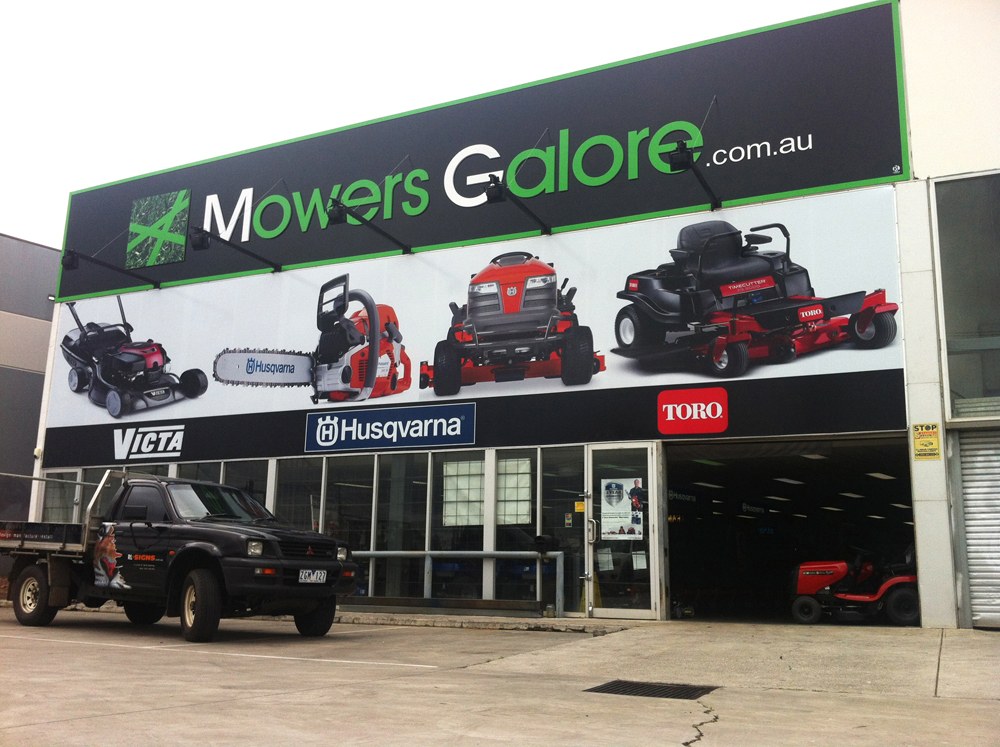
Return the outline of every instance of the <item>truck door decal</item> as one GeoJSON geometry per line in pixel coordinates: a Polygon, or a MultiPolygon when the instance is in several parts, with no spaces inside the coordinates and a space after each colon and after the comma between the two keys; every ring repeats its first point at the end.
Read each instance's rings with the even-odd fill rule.
{"type": "Polygon", "coordinates": [[[98,532],[98,539],[94,548],[94,586],[127,589],[131,588],[125,581],[118,566],[118,560],[123,555],[117,551],[115,532],[115,524],[106,522],[102,524],[98,532]]]}

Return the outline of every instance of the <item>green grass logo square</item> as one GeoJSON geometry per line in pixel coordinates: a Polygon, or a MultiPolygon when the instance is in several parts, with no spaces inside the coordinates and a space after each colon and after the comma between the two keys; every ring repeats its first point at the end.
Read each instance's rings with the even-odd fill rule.
{"type": "Polygon", "coordinates": [[[175,192],[142,198],[133,202],[126,256],[126,268],[133,269],[184,261],[189,217],[190,190],[181,190],[175,192]]]}

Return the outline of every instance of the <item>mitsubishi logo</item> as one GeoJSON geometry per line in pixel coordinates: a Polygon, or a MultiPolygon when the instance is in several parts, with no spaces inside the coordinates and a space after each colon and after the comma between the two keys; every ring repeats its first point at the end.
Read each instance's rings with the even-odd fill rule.
{"type": "Polygon", "coordinates": [[[305,554],[310,555],[314,555],[314,552],[310,545],[309,547],[308,545],[307,553],[305,554]]]}

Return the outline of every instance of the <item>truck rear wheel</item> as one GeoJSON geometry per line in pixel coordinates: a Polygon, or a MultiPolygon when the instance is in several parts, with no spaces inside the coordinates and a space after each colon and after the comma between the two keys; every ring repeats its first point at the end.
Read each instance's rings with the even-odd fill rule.
{"type": "Polygon", "coordinates": [[[192,642],[206,642],[211,640],[217,631],[221,617],[221,592],[218,580],[209,569],[199,568],[191,571],[186,578],[182,589],[180,614],[182,631],[185,639],[192,642]]]}
{"type": "Polygon", "coordinates": [[[315,610],[309,613],[294,616],[295,625],[299,633],[305,637],[321,637],[327,634],[333,623],[336,610],[336,597],[330,597],[329,599],[323,600],[315,610]]]}
{"type": "Polygon", "coordinates": [[[49,588],[47,570],[38,564],[25,568],[19,575],[16,581],[13,596],[13,605],[16,618],[20,624],[27,626],[45,626],[52,622],[59,608],[48,606],[49,588]]]}
{"type": "Polygon", "coordinates": [[[150,603],[132,602],[127,602],[123,604],[126,617],[134,624],[140,626],[147,626],[152,625],[159,621],[165,613],[165,606],[150,603]]]}

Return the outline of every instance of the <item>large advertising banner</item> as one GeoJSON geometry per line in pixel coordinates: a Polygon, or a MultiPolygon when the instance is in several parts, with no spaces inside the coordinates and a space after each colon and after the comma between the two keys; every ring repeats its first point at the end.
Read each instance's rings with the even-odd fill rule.
{"type": "MultiPolygon", "coordinates": [[[[568,232],[629,221],[909,179],[897,5],[890,0],[577,73],[74,193],[69,202],[60,300],[272,270],[568,232]],[[217,241],[207,250],[203,230],[251,253],[244,253],[217,241]]],[[[476,271],[447,257],[415,262],[407,268],[433,291],[462,296],[445,278],[476,271]]],[[[567,261],[557,271],[585,284],[569,258],[581,251],[579,241],[511,247],[547,256],[552,245],[567,249],[567,261]]],[[[351,277],[352,286],[375,293],[389,277],[351,277]]],[[[340,272],[328,269],[296,280],[315,297],[314,281],[340,272]]],[[[624,243],[614,252],[631,266],[644,256],[624,243]]],[[[253,330],[265,337],[280,321],[273,312],[253,330]]],[[[297,291],[273,289],[271,280],[251,288],[272,297],[297,291]]],[[[276,105],[262,98],[251,107],[276,105]]]]}
{"type": "Polygon", "coordinates": [[[893,188],[874,188],[597,228],[585,231],[323,266],[63,303],[58,321],[60,343],[48,405],[46,466],[148,459],[222,458],[254,439],[251,452],[271,455],[361,449],[529,443],[668,437],[672,434],[802,432],[799,417],[827,411],[831,425],[861,429],[898,427],[897,394],[870,390],[896,378],[903,366],[893,188]],[[761,403],[761,391],[771,392],[773,415],[732,414],[761,403]],[[851,375],[867,377],[861,389],[838,399],[838,382],[851,375]],[[879,398],[892,406],[867,427],[851,421],[880,411],[879,398]],[[821,381],[825,395],[810,402],[808,392],[821,381]],[[105,457],[98,460],[86,444],[100,441],[105,457]],[[639,418],[630,410],[653,397],[639,418]],[[595,422],[582,429],[573,424],[588,417],[595,422]]]}

